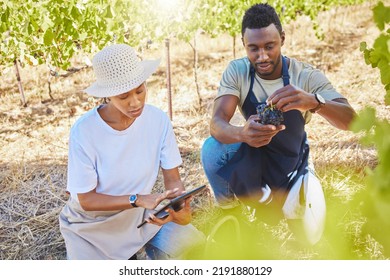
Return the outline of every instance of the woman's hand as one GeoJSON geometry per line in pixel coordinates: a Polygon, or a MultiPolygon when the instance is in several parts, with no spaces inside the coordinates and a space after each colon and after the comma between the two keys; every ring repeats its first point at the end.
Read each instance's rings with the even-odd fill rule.
{"type": "MultiPolygon", "coordinates": [[[[96,188],[86,193],[79,193],[78,197],[81,207],[86,211],[111,211],[128,209],[133,208],[129,202],[129,195],[124,195],[116,196],[98,193],[97,194],[96,188]]],[[[167,199],[171,199],[178,196],[182,193],[184,189],[182,184],[170,184],[170,188],[163,193],[143,194],[138,194],[138,198],[136,202],[136,206],[148,209],[155,209],[163,200],[167,199]]]]}
{"type": "Polygon", "coordinates": [[[178,187],[174,189],[165,191],[166,192],[160,193],[155,193],[144,195],[140,195],[139,193],[138,198],[136,204],[138,207],[142,207],[148,209],[154,209],[164,200],[173,198],[181,194],[181,192],[178,187]]]}
{"type": "MultiPolygon", "coordinates": [[[[164,183],[167,190],[162,194],[158,195],[155,197],[152,195],[147,195],[151,197],[147,197],[149,203],[148,206],[155,206],[147,209],[153,209],[162,201],[167,198],[170,199],[178,196],[185,193],[184,187],[179,175],[178,167],[170,169],[162,169],[164,179],[164,183]],[[151,198],[154,197],[154,200],[151,198]]],[[[182,209],[175,211],[169,207],[167,210],[168,216],[164,218],[159,218],[152,214],[151,213],[147,221],[149,223],[154,224],[160,226],[171,221],[181,225],[187,225],[191,220],[191,210],[190,206],[191,196],[185,200],[182,209]]],[[[141,202],[140,206],[147,208],[143,205],[143,196],[141,196],[141,202]]]]}
{"type": "Polygon", "coordinates": [[[192,214],[190,206],[191,197],[190,197],[185,200],[183,207],[180,210],[176,211],[172,208],[168,208],[165,212],[169,215],[163,218],[159,218],[152,214],[150,214],[148,219],[146,220],[148,223],[160,226],[169,222],[174,222],[181,225],[186,225],[190,223],[192,216],[192,214]]]}

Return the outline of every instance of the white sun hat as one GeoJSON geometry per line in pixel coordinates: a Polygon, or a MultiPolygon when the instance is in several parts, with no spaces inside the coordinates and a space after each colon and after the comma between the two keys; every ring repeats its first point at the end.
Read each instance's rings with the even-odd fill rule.
{"type": "Polygon", "coordinates": [[[133,48],[125,44],[115,44],[106,47],[96,54],[93,59],[92,63],[96,78],[96,80],[92,85],[85,89],[86,93],[92,96],[99,97],[110,97],[122,94],[140,86],[145,80],[155,72],[161,60],[146,60],[140,61],[137,56],[133,48]]]}

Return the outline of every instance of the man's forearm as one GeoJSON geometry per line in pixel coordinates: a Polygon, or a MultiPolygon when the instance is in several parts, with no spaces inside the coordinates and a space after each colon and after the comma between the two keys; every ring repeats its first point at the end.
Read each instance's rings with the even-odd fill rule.
{"type": "Polygon", "coordinates": [[[321,110],[317,112],[323,117],[331,124],[337,128],[344,130],[348,130],[349,126],[356,114],[352,107],[347,103],[346,102],[332,101],[327,101],[326,105],[321,110]]]}
{"type": "Polygon", "coordinates": [[[219,120],[213,120],[211,121],[210,130],[210,134],[215,138],[222,143],[227,144],[242,142],[241,131],[242,131],[242,127],[234,126],[229,123],[219,120]]]}

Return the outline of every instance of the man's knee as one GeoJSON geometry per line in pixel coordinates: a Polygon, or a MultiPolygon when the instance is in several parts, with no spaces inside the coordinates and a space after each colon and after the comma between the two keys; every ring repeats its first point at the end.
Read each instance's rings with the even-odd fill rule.
{"type": "Polygon", "coordinates": [[[215,155],[216,151],[218,151],[221,144],[221,143],[217,141],[214,137],[210,136],[205,140],[201,149],[201,159],[203,167],[209,169],[213,164],[215,159],[215,155]]]}
{"type": "Polygon", "coordinates": [[[204,157],[210,154],[211,150],[212,152],[214,148],[219,142],[213,137],[211,136],[207,138],[206,139],[203,144],[201,150],[202,157],[204,157]]]}

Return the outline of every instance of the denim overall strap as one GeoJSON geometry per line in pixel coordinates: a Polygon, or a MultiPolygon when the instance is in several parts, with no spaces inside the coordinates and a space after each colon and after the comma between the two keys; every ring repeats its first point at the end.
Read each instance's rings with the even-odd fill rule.
{"type": "MultiPolygon", "coordinates": [[[[305,122],[300,111],[296,110],[293,110],[283,113],[286,129],[276,134],[268,145],[258,148],[252,147],[245,143],[242,144],[237,152],[229,162],[216,173],[229,182],[231,188],[237,197],[256,200],[262,195],[262,187],[267,184],[272,189],[280,189],[288,191],[299,176],[307,172],[309,148],[307,141],[306,133],[304,129],[305,122]]],[[[259,103],[256,98],[253,92],[253,85],[256,73],[254,68],[251,66],[250,74],[251,82],[249,91],[242,108],[245,118],[248,119],[251,115],[256,114],[256,107],[259,103]]],[[[284,87],[289,84],[289,76],[286,58],[282,55],[282,75],[284,87]]]]}

